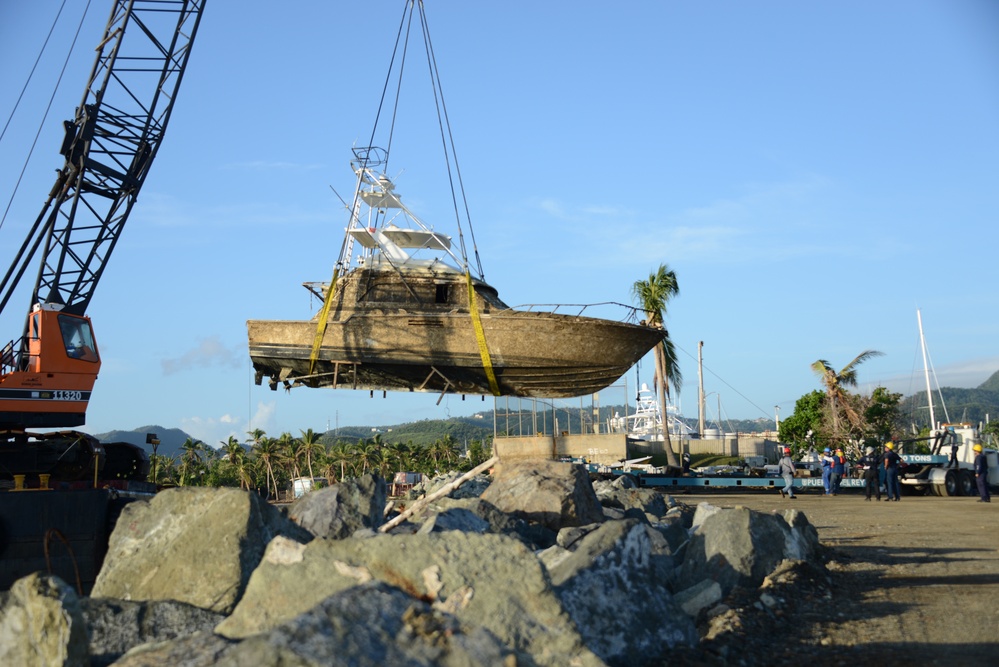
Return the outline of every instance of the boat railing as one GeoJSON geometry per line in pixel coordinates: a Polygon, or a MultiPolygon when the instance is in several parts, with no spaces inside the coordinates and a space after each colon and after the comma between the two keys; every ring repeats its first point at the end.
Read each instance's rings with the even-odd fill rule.
{"type": "Polygon", "coordinates": [[[600,302],[591,304],[523,304],[512,307],[508,310],[535,312],[533,311],[556,313],[562,311],[562,314],[567,314],[574,317],[582,317],[587,310],[612,307],[625,310],[625,315],[615,319],[619,321],[638,324],[644,320],[645,312],[640,308],[616,302],[600,302]]]}

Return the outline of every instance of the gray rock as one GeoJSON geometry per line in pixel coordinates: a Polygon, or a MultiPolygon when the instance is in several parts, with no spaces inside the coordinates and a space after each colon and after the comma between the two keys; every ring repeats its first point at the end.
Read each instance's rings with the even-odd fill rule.
{"type": "MultiPolygon", "coordinates": [[[[532,550],[543,549],[555,543],[555,532],[536,524],[530,524],[524,519],[501,511],[492,504],[479,498],[464,498],[456,499],[444,497],[435,501],[425,508],[420,518],[428,516],[432,513],[456,509],[468,510],[486,521],[489,525],[487,532],[502,534],[519,539],[532,550]]],[[[392,534],[401,534],[398,529],[394,528],[392,534]]]]}
{"type": "Polygon", "coordinates": [[[608,507],[604,506],[602,510],[602,514],[606,520],[617,521],[623,520],[625,517],[625,511],[621,509],[612,507],[608,507]]]}
{"type": "MultiPolygon", "coordinates": [[[[216,664],[237,644],[208,631],[201,631],[192,635],[172,640],[143,644],[132,649],[114,663],[114,667],[206,667],[216,664]]],[[[257,663],[251,661],[243,664],[256,667],[257,663]]]]}
{"type": "Polygon", "coordinates": [[[697,529],[709,516],[722,511],[722,508],[710,504],[706,502],[703,502],[698,504],[688,526],[689,533],[693,534],[697,529]]]}
{"type": "Polygon", "coordinates": [[[645,513],[651,514],[658,518],[663,517],[667,512],[669,508],[667,503],[669,498],[655,489],[624,485],[620,484],[620,480],[631,476],[622,476],[613,482],[598,482],[594,484],[594,489],[599,502],[606,508],[613,508],[622,510],[637,509],[645,513]]]}
{"type": "Polygon", "coordinates": [[[418,532],[422,533],[439,532],[451,530],[457,530],[466,532],[483,533],[489,531],[490,525],[486,520],[478,516],[468,509],[458,508],[453,508],[431,514],[424,522],[418,532]]]}
{"type": "Polygon", "coordinates": [[[378,475],[368,474],[356,479],[348,479],[334,485],[304,495],[289,508],[289,517],[315,536],[330,539],[342,539],[350,536],[356,531],[364,528],[377,529],[384,521],[384,513],[387,496],[387,486],[385,480],[378,475]]]}
{"type": "Polygon", "coordinates": [[[579,526],[603,521],[603,513],[587,474],[583,466],[552,461],[531,461],[527,462],[504,463],[497,467],[491,484],[483,493],[481,498],[491,503],[501,510],[521,517],[530,522],[540,524],[554,531],[566,526],[579,526]]]}
{"type": "Polygon", "coordinates": [[[670,553],[675,554],[679,552],[689,540],[689,535],[686,527],[683,522],[683,517],[677,514],[669,514],[661,520],[650,524],[652,528],[663,536],[669,545],[670,553]]]}
{"type": "MultiPolygon", "coordinates": [[[[460,499],[479,498],[492,481],[490,475],[477,475],[462,483],[462,485],[450,492],[447,497],[454,499],[460,499]]],[[[417,485],[413,490],[413,499],[424,495],[428,496],[462,476],[463,472],[451,472],[436,476],[417,485]]]]}
{"type": "Polygon", "coordinates": [[[571,549],[575,543],[589,533],[598,528],[602,524],[596,523],[585,526],[575,526],[562,528],[558,533],[556,539],[556,543],[561,547],[565,549],[571,549]]]}
{"type": "Polygon", "coordinates": [[[809,532],[805,526],[808,520],[798,513],[793,519],[798,524],[794,532],[782,516],[757,512],[745,508],[738,507],[711,512],[698,524],[688,544],[679,576],[680,581],[694,582],[709,578],[719,583],[725,596],[736,586],[758,587],[780,562],[787,558],[800,558],[809,532]]]}
{"type": "Polygon", "coordinates": [[[71,667],[87,665],[89,658],[85,623],[78,596],[68,585],[57,577],[35,573],[14,582],[9,592],[0,594],[0,665],[12,665],[66,666],[71,667]]]}
{"type": "Polygon", "coordinates": [[[638,483],[633,475],[629,474],[623,474],[616,477],[611,483],[615,487],[619,489],[633,489],[638,487],[638,483]]]}
{"type": "Polygon", "coordinates": [[[198,635],[178,641],[142,647],[118,663],[116,667],[150,667],[182,660],[184,667],[244,667],[328,666],[381,667],[388,665],[466,667],[503,664],[510,652],[487,630],[464,625],[450,614],[384,583],[372,582],[350,588],[327,598],[308,611],[269,631],[238,642],[198,635]]]}
{"type": "Polygon", "coordinates": [[[107,556],[90,595],[125,600],[175,600],[220,613],[228,613],[234,608],[270,540],[279,534],[304,542],[313,537],[254,493],[224,488],[183,487],[160,492],[149,501],[134,502],[126,506],[111,536],[107,556]]]}
{"type": "Polygon", "coordinates": [[[552,583],[565,608],[573,619],[590,649],[610,665],[652,664],[666,659],[670,649],[679,646],[694,646],[697,642],[697,631],[692,620],[674,601],[664,582],[670,579],[669,562],[654,557],[651,530],[637,520],[608,521],[578,541],[570,556],[561,559],[549,569],[552,583]]]}
{"type": "Polygon", "coordinates": [[[101,598],[84,598],[80,602],[88,630],[91,667],[101,667],[113,663],[129,650],[142,644],[164,641],[193,635],[198,632],[209,631],[223,619],[223,615],[186,604],[169,600],[136,602],[101,598]]]}
{"type": "Polygon", "coordinates": [[[686,613],[693,617],[697,617],[702,610],[711,608],[722,599],[722,590],[719,584],[709,579],[706,579],[686,589],[675,594],[675,600],[686,613]]]}
{"type": "Polygon", "coordinates": [[[331,595],[374,579],[389,583],[418,598],[440,604],[463,623],[486,628],[517,654],[517,664],[564,665],[575,659],[582,665],[599,664],[599,660],[587,649],[573,623],[560,604],[537,557],[523,543],[502,535],[450,531],[425,535],[383,535],[370,539],[316,540],[305,546],[280,538],[272,542],[236,610],[215,631],[230,638],[242,638],[270,630],[307,611],[331,595]]]}
{"type": "Polygon", "coordinates": [[[785,520],[790,530],[785,545],[785,554],[789,559],[810,561],[816,558],[820,549],[820,545],[817,530],[808,520],[803,512],[793,509],[788,509],[783,511],[781,515],[785,520]]]}

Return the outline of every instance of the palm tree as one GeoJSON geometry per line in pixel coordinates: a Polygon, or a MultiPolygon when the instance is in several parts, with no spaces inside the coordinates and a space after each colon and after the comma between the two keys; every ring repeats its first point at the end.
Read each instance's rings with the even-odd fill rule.
{"type": "Polygon", "coordinates": [[[815,361],[810,367],[819,377],[821,382],[825,388],[832,420],[832,433],[834,438],[838,438],[840,432],[839,415],[841,411],[853,427],[860,427],[861,418],[851,404],[846,387],[855,387],[857,383],[857,366],[870,358],[883,356],[882,352],[875,350],[866,350],[856,357],[840,371],[835,371],[828,361],[822,359],[815,361]]]}
{"type": "Polygon", "coordinates": [[[647,280],[640,280],[635,282],[632,289],[633,295],[646,315],[646,322],[649,326],[663,329],[663,340],[653,348],[656,370],[654,383],[658,390],[664,434],[664,443],[668,466],[679,467],[679,461],[672,447],[669,431],[669,425],[667,409],[671,386],[679,393],[682,382],[682,374],[679,368],[674,345],[665,326],[666,310],[669,300],[680,293],[675,273],[662,263],[656,271],[652,272],[647,280]]]}
{"type": "Polygon", "coordinates": [[[374,469],[378,468],[381,460],[380,446],[379,448],[380,438],[376,441],[360,441],[355,448],[355,454],[359,463],[361,464],[361,475],[366,474],[369,468],[374,469]]]}
{"type": "Polygon", "coordinates": [[[250,489],[251,477],[247,464],[246,448],[239,442],[235,436],[230,435],[226,441],[221,441],[222,450],[226,459],[235,472],[241,489],[250,489]]]}
{"type": "Polygon", "coordinates": [[[252,439],[251,450],[255,458],[263,466],[265,473],[265,486],[274,493],[273,499],[277,500],[279,495],[277,487],[276,478],[274,474],[274,465],[279,461],[279,453],[276,440],[266,437],[261,429],[257,429],[248,433],[252,439]]]}
{"type": "Polygon", "coordinates": [[[181,446],[180,478],[179,483],[182,486],[186,485],[188,478],[192,476],[196,469],[200,467],[203,462],[202,454],[204,453],[204,443],[188,437],[181,446]]]}
{"type": "Polygon", "coordinates": [[[410,447],[403,443],[395,442],[387,445],[383,459],[388,466],[387,470],[394,472],[402,472],[408,470],[411,457],[410,447]]]}
{"type": "Polygon", "coordinates": [[[316,433],[311,428],[304,431],[300,431],[302,435],[300,440],[302,451],[306,461],[306,465],[311,479],[315,478],[313,467],[313,462],[317,455],[320,457],[326,453],[325,447],[320,441],[320,435],[316,433]]]}
{"type": "Polygon", "coordinates": [[[354,459],[353,448],[349,445],[338,441],[330,447],[327,454],[327,461],[328,467],[326,472],[327,476],[339,481],[343,481],[347,476],[347,466],[353,464],[354,459]],[[340,474],[336,475],[335,468],[338,465],[340,469],[340,474]]]}
{"type": "Polygon", "coordinates": [[[293,437],[290,433],[284,432],[277,438],[277,444],[281,460],[287,468],[288,476],[293,479],[301,477],[301,473],[299,465],[304,453],[301,446],[301,442],[293,437]]]}

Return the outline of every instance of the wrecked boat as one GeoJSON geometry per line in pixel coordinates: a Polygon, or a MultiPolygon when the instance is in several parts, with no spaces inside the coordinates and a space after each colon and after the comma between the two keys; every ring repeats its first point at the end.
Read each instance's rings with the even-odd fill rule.
{"type": "MultiPolygon", "coordinates": [[[[267,378],[269,385],[323,387],[551,398],[567,398],[597,392],[616,381],[662,339],[662,330],[640,324],[589,317],[580,314],[510,308],[501,300],[495,288],[439,257],[424,259],[419,256],[427,251],[452,257],[451,238],[423,226],[399,227],[398,219],[419,220],[403,204],[389,179],[363,164],[357,167],[361,203],[371,218],[354,215],[347,231],[348,244],[362,247],[357,262],[331,283],[305,285],[324,301],[324,307],[309,321],[249,320],[249,348],[257,385],[267,378]]],[[[637,319],[635,310],[622,306],[630,318],[637,319]]]]}
{"type": "MultiPolygon", "coordinates": [[[[300,386],[564,399],[596,392],[615,382],[663,338],[663,330],[640,323],[636,309],[618,304],[624,313],[618,321],[583,315],[591,306],[542,310],[536,307],[509,308],[500,298],[495,288],[485,282],[477,250],[473,253],[476,273],[466,254],[461,210],[455,205],[457,239],[434,230],[404,204],[387,172],[388,151],[372,146],[355,149],[351,166],[356,178],[352,202],[344,202],[350,217],[331,281],[305,284],[324,304],[310,321],[249,320],[248,324],[249,350],[258,386],[266,379],[271,388],[300,386]]],[[[446,117],[437,111],[448,165],[458,166],[446,117]]],[[[451,180],[453,202],[466,202],[459,178],[451,180]]],[[[401,87],[386,83],[380,108],[396,108],[383,97],[401,87]]],[[[433,57],[428,59],[436,94],[441,92],[433,57]]],[[[409,31],[400,30],[396,48],[404,47],[409,31]]],[[[423,11],[423,3],[407,3],[407,11],[423,11]]],[[[404,54],[391,62],[406,63],[404,54]]]]}

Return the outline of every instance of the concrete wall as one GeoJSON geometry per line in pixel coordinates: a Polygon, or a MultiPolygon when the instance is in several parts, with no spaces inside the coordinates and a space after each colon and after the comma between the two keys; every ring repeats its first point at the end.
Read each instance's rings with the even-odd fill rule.
{"type": "MultiPolygon", "coordinates": [[[[609,464],[628,459],[666,454],[663,441],[647,441],[627,440],[624,434],[576,434],[559,436],[496,437],[493,444],[495,454],[502,460],[556,459],[562,457],[584,458],[593,463],[609,464]]],[[[744,458],[748,456],[764,456],[771,464],[777,461],[778,442],[758,437],[731,438],[717,439],[693,439],[673,440],[672,445],[678,456],[686,452],[692,454],[712,454],[744,458]]]]}
{"type": "Polygon", "coordinates": [[[692,455],[699,454],[714,454],[728,456],[736,456],[743,458],[750,456],[765,456],[769,462],[774,463],[780,458],[777,454],[779,446],[779,442],[760,437],[744,437],[738,438],[710,439],[684,439],[679,444],[675,443],[674,447],[679,449],[680,453],[688,452],[692,455]]]}
{"type": "Polygon", "coordinates": [[[621,434],[569,434],[560,436],[495,437],[493,444],[494,453],[502,460],[522,460],[555,459],[563,457],[584,458],[591,462],[605,464],[617,462],[627,457],[628,452],[625,435],[621,434]]]}

